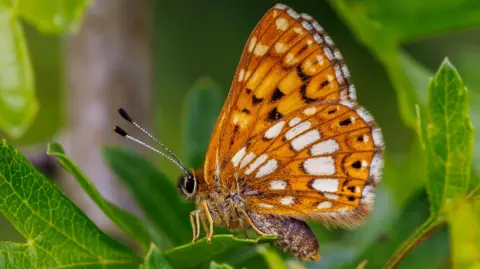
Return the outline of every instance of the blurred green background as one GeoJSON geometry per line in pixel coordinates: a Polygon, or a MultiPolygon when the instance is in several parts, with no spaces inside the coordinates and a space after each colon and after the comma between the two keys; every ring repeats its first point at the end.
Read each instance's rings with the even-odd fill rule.
{"type": "MultiPolygon", "coordinates": [[[[350,1],[305,1],[284,1],[296,11],[310,14],[325,28],[343,55],[356,85],[359,102],[372,113],[383,130],[386,143],[386,163],[383,183],[378,191],[376,208],[366,224],[355,231],[327,230],[317,224],[312,224],[320,242],[321,263],[305,265],[314,268],[353,268],[364,259],[368,259],[368,268],[379,268],[393,252],[428,216],[428,202],[424,186],[426,172],[422,153],[414,128],[414,103],[425,103],[428,78],[446,56],[456,66],[470,92],[472,122],[475,127],[480,126],[480,20],[480,5],[478,1],[382,1],[378,0],[350,1]]],[[[250,32],[266,11],[274,5],[275,1],[161,1],[120,1],[115,5],[92,3],[85,18],[85,25],[101,27],[102,31],[82,28],[76,32],[59,36],[46,32],[27,21],[22,21],[33,68],[39,107],[38,112],[27,132],[19,138],[9,137],[5,131],[0,136],[6,137],[32,159],[43,171],[53,169],[43,154],[47,142],[68,136],[68,143],[75,144],[73,148],[95,147],[99,153],[104,144],[119,144],[110,128],[121,121],[115,118],[115,108],[108,105],[107,119],[116,119],[104,124],[104,133],[100,142],[67,132],[76,124],[73,114],[82,111],[82,107],[72,110],[73,96],[81,96],[83,85],[75,84],[72,92],[72,78],[77,70],[74,54],[79,50],[86,55],[102,57],[102,54],[88,53],[88,48],[99,48],[93,45],[97,34],[127,28],[123,35],[131,41],[138,38],[140,46],[131,46],[141,51],[142,58],[133,64],[143,68],[148,84],[140,90],[130,79],[107,85],[113,88],[121,84],[122,92],[143,100],[148,104],[147,112],[137,113],[140,122],[147,124],[156,136],[182,158],[185,151],[184,139],[179,139],[185,128],[185,97],[199,78],[210,77],[226,96],[244,45],[250,32]],[[108,16],[98,22],[88,23],[100,16],[108,16]],[[117,8],[112,12],[105,12],[102,7],[117,8]]],[[[449,268],[449,238],[447,228],[441,227],[407,257],[401,268],[449,268]]],[[[114,42],[107,42],[102,53],[121,51],[114,65],[98,66],[96,72],[103,74],[119,72],[128,62],[122,62],[122,57],[133,57],[117,35],[114,42]]],[[[148,153],[149,158],[175,182],[179,171],[174,165],[148,153]]],[[[11,225],[2,219],[0,223],[0,241],[23,241],[11,225]]],[[[106,92],[104,98],[117,100],[115,106],[134,106],[128,99],[120,99],[114,89],[106,92]]],[[[473,169],[479,174],[480,150],[475,146],[473,169]]],[[[109,199],[116,201],[120,194],[110,191],[108,185],[101,188],[109,199]]],[[[124,207],[136,209],[134,203],[119,201],[124,207]]],[[[52,179],[61,181],[63,173],[53,172],[52,179]]],[[[98,101],[78,98],[83,104],[98,101]]],[[[121,147],[129,147],[129,141],[122,141],[121,147]]]]}

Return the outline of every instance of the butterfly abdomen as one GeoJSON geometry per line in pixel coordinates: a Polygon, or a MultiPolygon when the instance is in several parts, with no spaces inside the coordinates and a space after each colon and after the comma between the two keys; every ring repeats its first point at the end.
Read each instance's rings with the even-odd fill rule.
{"type": "Polygon", "coordinates": [[[249,213],[249,216],[257,228],[264,233],[276,235],[277,239],[275,243],[279,246],[282,251],[291,253],[302,261],[318,261],[320,258],[318,250],[318,242],[314,234],[306,222],[296,219],[282,216],[264,215],[249,213]]]}

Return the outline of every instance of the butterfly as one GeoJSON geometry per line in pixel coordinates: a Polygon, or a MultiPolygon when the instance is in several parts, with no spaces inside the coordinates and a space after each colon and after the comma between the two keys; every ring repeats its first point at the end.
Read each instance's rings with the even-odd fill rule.
{"type": "MultiPolygon", "coordinates": [[[[373,117],[357,103],[354,86],[343,58],[326,32],[312,17],[306,14],[299,14],[284,4],[277,4],[266,13],[250,35],[244,49],[227,98],[218,118],[209,144],[203,169],[187,170],[173,153],[156,140],[170,155],[160,152],[179,166],[185,173],[179,177],[178,187],[185,198],[196,201],[197,209],[190,214],[194,242],[200,237],[200,220],[207,233],[208,242],[212,239],[214,225],[222,226],[234,231],[244,230],[251,227],[260,235],[275,235],[277,244],[284,251],[290,252],[301,260],[319,260],[318,241],[305,220],[311,219],[319,221],[325,225],[352,228],[358,226],[372,209],[375,189],[381,178],[384,148],[382,134],[373,117]]],[[[116,132],[136,141],[117,126],[116,132]]],[[[142,129],[121,109],[122,116],[142,129]]]]}

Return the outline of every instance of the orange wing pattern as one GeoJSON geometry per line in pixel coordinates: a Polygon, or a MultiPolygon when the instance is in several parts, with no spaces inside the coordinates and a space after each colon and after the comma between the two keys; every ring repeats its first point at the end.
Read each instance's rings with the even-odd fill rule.
{"type": "Polygon", "coordinates": [[[257,213],[266,214],[286,215],[298,218],[309,217],[323,221],[327,224],[332,224],[350,227],[355,226],[371,208],[373,200],[373,190],[380,177],[383,147],[382,137],[372,118],[364,109],[349,101],[338,102],[317,102],[291,113],[266,130],[262,136],[257,136],[242,148],[232,159],[240,185],[244,192],[244,198],[250,209],[257,213]],[[256,153],[254,157],[248,157],[251,153],[256,153]]]}
{"type": "Polygon", "coordinates": [[[251,209],[260,212],[301,217],[318,216],[323,212],[346,212],[361,208],[361,201],[367,199],[361,192],[374,186],[375,177],[379,178],[380,169],[372,166],[381,167],[382,140],[380,132],[370,116],[356,104],[355,90],[342,57],[327,34],[309,15],[297,13],[284,5],[279,4],[267,12],[251,34],[244,49],[228,96],[218,120],[208,150],[204,170],[206,183],[231,191],[244,191],[246,201],[251,209]],[[324,156],[336,156],[330,158],[333,164],[327,168],[335,172],[325,177],[309,170],[305,167],[324,167],[328,157],[311,153],[313,144],[336,141],[338,149],[324,156]],[[323,182],[337,182],[338,188],[329,192],[338,196],[335,200],[325,191],[319,191],[321,184],[311,181],[324,177],[323,182]],[[354,144],[354,137],[362,134],[370,138],[369,142],[354,144]],[[351,170],[345,167],[357,166],[359,160],[361,171],[351,170]],[[318,132],[318,138],[308,135],[313,131],[318,132]],[[335,108],[338,112],[328,113],[335,108]],[[345,191],[353,188],[353,193],[345,191]],[[351,123],[343,125],[348,119],[351,123]],[[333,204],[327,207],[329,201],[333,204]]]}

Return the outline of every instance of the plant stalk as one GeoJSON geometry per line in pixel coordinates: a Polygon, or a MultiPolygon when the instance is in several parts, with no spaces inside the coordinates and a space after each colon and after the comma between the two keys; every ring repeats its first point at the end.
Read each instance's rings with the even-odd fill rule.
{"type": "Polygon", "coordinates": [[[384,265],[383,269],[392,269],[397,268],[400,263],[406,258],[406,256],[422,242],[433,232],[440,227],[443,222],[438,220],[438,218],[432,216],[426,221],[404,242],[400,248],[398,248],[388,262],[384,265]]]}

